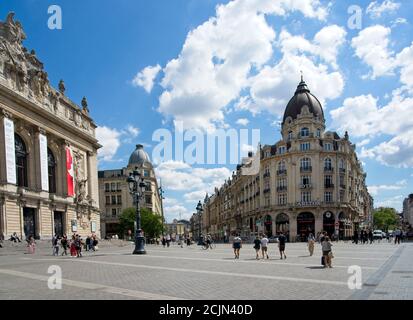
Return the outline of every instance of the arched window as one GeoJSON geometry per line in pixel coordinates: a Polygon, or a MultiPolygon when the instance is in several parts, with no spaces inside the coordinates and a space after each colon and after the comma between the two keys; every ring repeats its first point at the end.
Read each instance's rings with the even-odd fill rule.
{"type": "Polygon", "coordinates": [[[307,128],[301,128],[300,133],[301,137],[308,137],[309,135],[309,129],[307,128]]]}
{"type": "Polygon", "coordinates": [[[27,170],[27,151],[26,146],[22,138],[17,134],[15,134],[15,153],[16,169],[17,185],[21,187],[28,187],[27,170]]]}
{"type": "Polygon", "coordinates": [[[324,168],[328,170],[331,170],[332,168],[332,162],[330,158],[326,158],[324,162],[324,168]]]}
{"type": "Polygon", "coordinates": [[[301,169],[302,168],[307,169],[311,167],[311,159],[307,158],[304,158],[300,160],[301,169]]]}
{"type": "Polygon", "coordinates": [[[292,140],[293,133],[294,132],[290,131],[288,133],[288,140],[292,140]]]}
{"type": "Polygon", "coordinates": [[[48,147],[47,151],[48,159],[48,173],[49,189],[49,193],[56,193],[56,163],[55,158],[51,150],[48,147]]]}

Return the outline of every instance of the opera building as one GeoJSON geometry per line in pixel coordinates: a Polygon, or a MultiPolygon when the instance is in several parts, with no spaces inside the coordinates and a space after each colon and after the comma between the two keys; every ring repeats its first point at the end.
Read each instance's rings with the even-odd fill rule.
{"type": "MultiPolygon", "coordinates": [[[[355,151],[355,145],[350,142],[347,132],[342,138],[335,132],[326,131],[324,112],[320,102],[310,91],[302,78],[294,95],[286,107],[282,123],[281,140],[272,145],[266,145],[260,148],[257,158],[259,162],[259,173],[252,175],[243,173],[246,164],[238,165],[236,171],[220,188],[216,188],[214,194],[206,198],[202,215],[202,229],[204,233],[209,233],[218,239],[223,239],[237,233],[244,237],[249,237],[259,234],[275,235],[281,231],[288,235],[289,241],[305,240],[310,232],[314,234],[324,231],[341,239],[351,238],[355,229],[368,226],[372,212],[373,200],[367,191],[365,174],[355,151]]],[[[250,154],[250,161],[255,157],[250,154]]]]}
{"type": "Polygon", "coordinates": [[[92,233],[100,234],[100,223],[97,166],[97,151],[100,146],[95,137],[95,125],[90,116],[85,97],[80,108],[65,95],[64,81],[60,81],[58,90],[52,88],[42,63],[36,56],[34,50],[28,51],[22,43],[26,36],[19,21],[14,21],[14,14],[10,13],[4,22],[0,21],[0,236],[6,238],[15,232],[24,239],[31,235],[38,239],[50,238],[55,234],[59,235],[77,233],[83,236],[92,233]]]}

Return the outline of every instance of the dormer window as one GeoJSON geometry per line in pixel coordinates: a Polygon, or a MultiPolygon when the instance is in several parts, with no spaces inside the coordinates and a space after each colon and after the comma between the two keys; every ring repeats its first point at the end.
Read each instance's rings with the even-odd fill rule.
{"type": "Polygon", "coordinates": [[[301,138],[302,137],[309,137],[309,129],[307,128],[302,128],[300,131],[301,138]]]}
{"type": "Polygon", "coordinates": [[[279,154],[283,154],[286,153],[286,147],[285,146],[281,146],[277,149],[279,150],[279,154]]]}
{"type": "Polygon", "coordinates": [[[333,150],[333,146],[332,143],[324,143],[324,149],[325,151],[329,151],[333,150]]]}

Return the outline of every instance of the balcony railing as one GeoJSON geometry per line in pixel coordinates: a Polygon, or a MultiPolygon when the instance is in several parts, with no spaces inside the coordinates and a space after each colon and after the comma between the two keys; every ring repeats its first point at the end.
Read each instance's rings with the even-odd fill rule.
{"type": "Polygon", "coordinates": [[[346,169],[344,168],[339,168],[339,173],[345,173],[346,171],[346,169]]]}
{"type": "Polygon", "coordinates": [[[277,192],[287,191],[287,186],[278,186],[277,188],[277,192]]]}
{"type": "Polygon", "coordinates": [[[264,195],[265,194],[270,192],[270,188],[266,188],[268,189],[264,189],[263,193],[264,191],[264,195]]]}
{"type": "Polygon", "coordinates": [[[306,167],[300,167],[300,172],[312,172],[312,166],[308,166],[306,167]]]}
{"type": "Polygon", "coordinates": [[[330,189],[334,188],[334,184],[330,183],[329,184],[325,184],[324,186],[326,189],[330,189]]]}
{"type": "Polygon", "coordinates": [[[277,175],[286,175],[287,174],[287,170],[285,169],[281,169],[283,170],[277,170],[277,175]]]}
{"type": "Polygon", "coordinates": [[[263,178],[271,177],[270,176],[270,172],[267,172],[263,174],[263,178]]]}
{"type": "Polygon", "coordinates": [[[312,188],[312,184],[301,184],[300,187],[300,189],[311,189],[312,188]]]}
{"type": "Polygon", "coordinates": [[[324,172],[334,173],[332,172],[334,172],[334,168],[332,167],[324,167],[324,172]]]}

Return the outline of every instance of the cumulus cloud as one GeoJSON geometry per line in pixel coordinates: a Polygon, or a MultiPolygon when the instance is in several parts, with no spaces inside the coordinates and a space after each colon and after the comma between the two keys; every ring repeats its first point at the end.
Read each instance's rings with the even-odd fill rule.
{"type": "Polygon", "coordinates": [[[376,185],[368,186],[368,190],[371,195],[376,196],[382,191],[395,190],[399,190],[403,189],[407,186],[407,182],[406,180],[402,180],[393,185],[376,185]]]}
{"type": "Polygon", "coordinates": [[[413,141],[411,138],[413,135],[413,118],[408,116],[413,109],[413,98],[394,94],[392,99],[385,107],[379,107],[377,103],[379,101],[371,95],[364,95],[346,99],[341,107],[331,111],[330,114],[333,120],[333,126],[340,131],[348,130],[351,136],[362,137],[367,136],[390,135],[392,138],[388,141],[383,142],[369,149],[362,148],[360,156],[362,157],[375,159],[384,164],[399,167],[408,167],[413,166],[413,141]]]}
{"type": "Polygon", "coordinates": [[[98,151],[98,158],[107,161],[111,161],[116,153],[120,145],[120,138],[121,134],[118,130],[114,129],[104,126],[96,127],[96,137],[102,146],[98,151]]]}
{"type": "Polygon", "coordinates": [[[137,87],[142,87],[147,93],[151,92],[154,85],[154,81],[158,74],[161,70],[162,69],[160,65],[158,64],[159,65],[145,67],[142,71],[138,72],[138,73],[132,81],[132,84],[137,87]]]}
{"type": "MultiPolygon", "coordinates": [[[[163,70],[164,76],[160,82],[164,90],[159,98],[159,104],[158,111],[168,119],[183,121],[185,127],[200,128],[210,130],[224,124],[224,115],[229,104],[238,100],[241,92],[249,87],[249,78],[253,70],[259,70],[273,57],[273,44],[276,38],[276,31],[266,22],[266,17],[270,15],[285,16],[292,12],[300,12],[306,17],[324,21],[328,13],[328,8],[321,5],[319,0],[303,0],[299,1],[287,0],[235,0],[225,4],[218,5],[214,16],[188,33],[182,49],[178,56],[168,62],[163,70]]],[[[330,36],[327,32],[317,37],[318,45],[325,46],[331,42],[330,36]]],[[[324,58],[331,60],[334,53],[327,49],[324,58]]]]}
{"type": "Polygon", "coordinates": [[[238,119],[236,122],[236,124],[243,126],[247,126],[249,124],[249,120],[245,118],[240,118],[242,119],[238,119]]]}
{"type": "Polygon", "coordinates": [[[391,29],[380,25],[376,25],[364,29],[359,32],[358,36],[353,38],[351,44],[355,51],[356,56],[373,69],[372,70],[371,74],[365,76],[373,79],[385,75],[391,75],[396,65],[395,64],[394,53],[389,50],[389,37],[391,33],[391,29]]]}
{"type": "Polygon", "coordinates": [[[386,0],[381,3],[377,2],[379,1],[374,1],[369,4],[366,10],[366,13],[369,14],[372,19],[376,19],[381,17],[384,13],[390,14],[396,11],[400,8],[401,4],[393,1],[391,0],[386,0]]]}
{"type": "Polygon", "coordinates": [[[175,219],[179,219],[180,218],[188,220],[192,217],[192,213],[189,209],[184,206],[180,205],[173,205],[171,206],[165,206],[164,208],[164,212],[165,220],[170,223],[175,219]]]}

